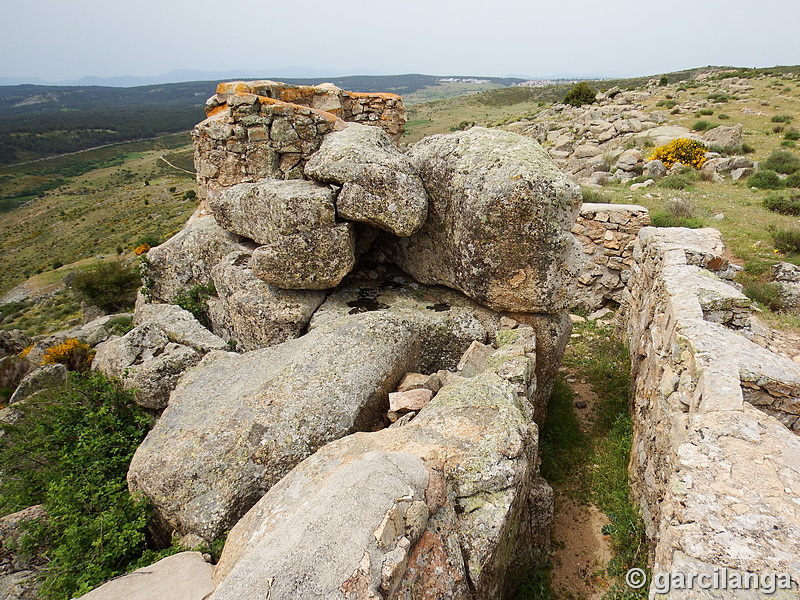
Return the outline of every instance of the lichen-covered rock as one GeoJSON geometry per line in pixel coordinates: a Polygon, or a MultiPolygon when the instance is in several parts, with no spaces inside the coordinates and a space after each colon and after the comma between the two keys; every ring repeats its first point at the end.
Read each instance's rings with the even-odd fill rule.
{"type": "Polygon", "coordinates": [[[139,405],[156,410],[164,408],[168,402],[170,393],[185,370],[199,362],[203,355],[192,348],[171,341],[167,333],[153,323],[146,323],[135,328],[122,337],[114,337],[98,346],[92,367],[108,376],[120,379],[126,388],[135,390],[135,400],[139,405]]]}
{"type": "Polygon", "coordinates": [[[335,193],[330,186],[302,180],[291,180],[287,181],[266,179],[256,183],[243,183],[222,189],[217,193],[209,195],[208,204],[218,224],[227,230],[253,240],[259,244],[268,244],[279,237],[321,228],[333,227],[336,223],[335,193]]]}
{"type": "Polygon", "coordinates": [[[795,313],[800,312],[800,267],[791,263],[781,262],[772,266],[770,278],[779,288],[779,296],[778,300],[782,309],[786,311],[795,313]]]}
{"type": "Polygon", "coordinates": [[[579,263],[577,245],[570,231],[580,204],[580,188],[559,172],[547,154],[535,141],[512,133],[475,127],[468,131],[432,136],[414,145],[408,154],[423,179],[429,198],[428,218],[424,226],[413,236],[388,241],[385,246],[388,255],[404,270],[423,283],[447,285],[494,309],[521,312],[558,312],[568,306],[579,263]]]}
{"type": "Polygon", "coordinates": [[[324,228],[278,237],[269,244],[257,248],[252,252],[251,269],[256,276],[269,284],[280,288],[298,290],[321,290],[335,287],[352,269],[355,264],[355,238],[353,224],[343,223],[328,228],[324,228]]]}
{"type": "Polygon", "coordinates": [[[9,400],[9,404],[17,403],[30,398],[42,391],[56,385],[65,383],[67,379],[67,367],[62,364],[50,364],[37,367],[32,371],[21,381],[9,400]]]}
{"type": "Polygon", "coordinates": [[[203,354],[213,350],[228,349],[225,341],[212,333],[206,328],[188,311],[176,305],[168,304],[145,304],[137,307],[133,320],[134,324],[139,325],[150,323],[155,325],[167,334],[170,341],[192,348],[203,354]]]}
{"type": "Polygon", "coordinates": [[[21,330],[16,329],[12,330],[4,330],[0,331],[0,358],[11,355],[17,354],[33,343],[31,339],[26,336],[21,330]]]}
{"type": "Polygon", "coordinates": [[[357,430],[370,430],[385,411],[388,393],[413,366],[419,356],[419,339],[404,320],[376,312],[332,321],[295,340],[245,354],[211,352],[198,367],[185,374],[170,398],[170,404],[133,457],[128,475],[131,491],[144,493],[153,504],[156,514],[155,529],[168,540],[174,530],[181,534],[194,533],[210,541],[234,524],[268,489],[300,461],[326,443],[357,430]]]}
{"type": "Polygon", "coordinates": [[[703,140],[710,146],[716,146],[727,152],[732,152],[741,151],[743,141],[742,136],[743,125],[740,123],[735,126],[730,127],[726,126],[718,126],[706,131],[703,135],[703,140]]]}
{"type": "Polygon", "coordinates": [[[397,270],[380,267],[371,272],[355,272],[342,283],[325,301],[314,314],[309,325],[309,330],[347,315],[373,311],[383,312],[405,320],[419,334],[421,342],[420,355],[416,368],[421,372],[432,373],[442,369],[454,369],[461,356],[473,340],[485,341],[493,337],[498,325],[498,314],[474,302],[460,293],[441,287],[422,286],[397,270]]]}
{"type": "Polygon", "coordinates": [[[325,299],[324,292],[313,290],[283,290],[270,285],[255,276],[250,269],[251,253],[234,252],[223,259],[212,271],[212,277],[221,304],[219,316],[212,314],[212,322],[226,332],[227,339],[235,341],[237,350],[249,351],[277,344],[301,336],[315,311],[325,299]]]}
{"type": "Polygon", "coordinates": [[[507,365],[525,357],[500,349],[490,361],[494,370],[446,386],[407,426],[370,433],[357,433],[323,447],[284,477],[231,530],[214,577],[220,583],[211,600],[262,598],[270,592],[280,598],[448,598],[461,600],[502,598],[513,578],[547,552],[553,493],[537,472],[537,427],[526,418],[529,408],[514,384],[498,373],[516,371],[507,365]]]}
{"type": "Polygon", "coordinates": [[[160,600],[164,599],[175,600],[204,600],[215,589],[212,575],[213,567],[205,561],[201,552],[182,552],[167,557],[151,565],[141,568],[126,575],[112,580],[79,598],[83,600],[160,600]]]}
{"type": "Polygon", "coordinates": [[[42,581],[37,577],[39,573],[47,564],[47,560],[41,556],[30,556],[21,550],[23,539],[27,532],[25,524],[35,521],[41,521],[47,519],[48,515],[41,505],[35,505],[0,518],[0,598],[7,600],[35,600],[40,597],[38,592],[42,581]]]}
{"type": "Polygon", "coordinates": [[[252,248],[242,243],[242,238],[221,228],[207,210],[201,206],[189,220],[180,232],[165,242],[147,252],[148,267],[144,279],[146,293],[151,301],[171,303],[178,294],[187,292],[194,286],[207,286],[211,281],[211,270],[224,256],[236,250],[245,251],[252,248]]]}
{"type": "Polygon", "coordinates": [[[342,185],[336,204],[337,215],[341,218],[351,221],[362,222],[402,237],[409,236],[421,227],[426,217],[428,200],[422,182],[406,156],[397,149],[387,134],[380,129],[357,124],[349,124],[346,129],[327,135],[320,148],[310,159],[304,168],[306,176],[320,181],[342,185]]]}

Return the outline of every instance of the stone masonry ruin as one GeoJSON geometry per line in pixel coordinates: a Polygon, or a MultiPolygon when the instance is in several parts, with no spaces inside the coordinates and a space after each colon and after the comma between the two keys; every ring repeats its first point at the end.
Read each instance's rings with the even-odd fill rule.
{"type": "MultiPolygon", "coordinates": [[[[646,208],[626,205],[581,204],[579,187],[559,171],[537,141],[509,132],[479,128],[428,137],[403,153],[396,146],[406,116],[401,100],[392,94],[353,94],[328,84],[313,87],[259,81],[222,83],[207,105],[207,117],[194,131],[200,206],[181,232],[146,255],[149,266],[131,332],[99,344],[94,366],[137,389],[137,402],[162,413],[129,466],[129,487],[147,496],[155,510],[150,533],[167,544],[174,535],[190,546],[228,534],[220,562],[211,570],[172,577],[195,577],[199,596],[213,600],[262,598],[503,598],[513,577],[548,555],[553,493],[539,473],[538,430],[572,326],[566,310],[620,303],[619,327],[630,347],[634,375],[632,485],[655,549],[655,572],[686,566],[800,573],[800,439],[800,366],[770,351],[769,332],[749,311],[749,301],[728,282],[732,275],[718,232],[650,228],[646,208]],[[178,294],[200,286],[210,291],[205,327],[174,303],[178,294]]],[[[157,593],[159,578],[143,573],[129,583],[146,595],[157,593]]],[[[110,582],[86,598],[123,598],[110,582]]]]}

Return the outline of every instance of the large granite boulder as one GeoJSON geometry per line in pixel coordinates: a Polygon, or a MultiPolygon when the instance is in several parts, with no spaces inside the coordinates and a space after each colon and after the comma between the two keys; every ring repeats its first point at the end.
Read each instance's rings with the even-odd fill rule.
{"type": "Polygon", "coordinates": [[[706,131],[703,135],[703,139],[707,145],[718,147],[727,152],[735,152],[740,151],[743,143],[742,132],[744,126],[740,123],[732,127],[724,126],[718,126],[706,131]]]}
{"type": "Polygon", "coordinates": [[[214,589],[214,584],[212,576],[213,567],[205,560],[200,552],[182,552],[162,559],[157,562],[110,581],[79,598],[85,600],[205,600],[214,589]]]}
{"type": "Polygon", "coordinates": [[[389,393],[404,374],[414,369],[419,353],[419,338],[403,320],[376,312],[332,321],[295,340],[242,355],[217,351],[207,355],[198,367],[185,374],[170,398],[170,404],[133,457],[128,475],[131,491],[145,493],[155,508],[155,529],[168,542],[173,530],[181,534],[193,533],[211,541],[235,523],[268,489],[300,461],[326,443],[355,431],[370,430],[381,421],[389,393]]]}
{"type": "Polygon", "coordinates": [[[411,237],[389,240],[384,246],[389,257],[414,278],[426,284],[442,284],[459,290],[475,300],[496,310],[551,313],[563,310],[569,305],[570,293],[580,263],[577,243],[570,232],[580,205],[580,189],[556,168],[547,154],[535,141],[512,133],[475,127],[467,131],[433,136],[416,143],[409,152],[410,159],[422,177],[429,199],[428,217],[424,226],[411,237]]]}
{"type": "Polygon", "coordinates": [[[27,533],[26,526],[35,521],[44,521],[49,517],[41,505],[35,505],[2,517],[0,521],[0,598],[7,600],[36,600],[40,597],[38,592],[43,580],[39,577],[40,571],[47,567],[47,559],[40,555],[32,555],[22,550],[24,539],[27,533]]]}
{"type": "Polygon", "coordinates": [[[281,343],[302,335],[310,319],[325,298],[324,292],[311,290],[283,290],[270,285],[254,275],[250,267],[251,252],[234,252],[224,258],[212,271],[212,278],[221,304],[220,310],[211,312],[212,327],[226,338],[235,342],[237,350],[249,351],[281,343]]]}
{"type": "Polygon", "coordinates": [[[441,369],[454,370],[464,352],[475,339],[482,342],[492,339],[499,326],[499,314],[476,303],[460,293],[441,286],[425,286],[417,283],[395,268],[378,267],[373,270],[354,272],[335,290],[327,298],[314,314],[308,326],[310,330],[347,315],[373,311],[379,311],[407,320],[412,328],[419,334],[421,343],[417,369],[424,373],[433,373],[441,369]]]}
{"type": "Polygon", "coordinates": [[[210,600],[249,600],[269,596],[284,598],[409,598],[492,599],[504,597],[509,581],[547,552],[552,509],[552,490],[538,475],[537,428],[528,418],[529,408],[513,375],[532,368],[524,354],[506,346],[489,357],[490,369],[469,379],[462,378],[444,387],[410,424],[373,433],[357,433],[327,445],[301,463],[269,491],[230,532],[214,578],[220,583],[210,600]]]}
{"type": "Polygon", "coordinates": [[[344,130],[328,134],[319,149],[310,159],[304,168],[306,176],[321,181],[341,185],[336,206],[338,217],[348,220],[365,223],[402,237],[409,236],[421,227],[426,217],[428,200],[422,182],[407,157],[396,148],[391,139],[384,131],[375,127],[351,123],[344,130]]]}
{"type": "Polygon", "coordinates": [[[112,377],[120,379],[124,387],[135,391],[135,401],[142,406],[156,410],[163,409],[168,403],[170,394],[185,371],[198,363],[207,352],[226,348],[227,344],[202,326],[189,312],[173,305],[145,304],[137,309],[135,321],[139,325],[123,336],[115,336],[98,345],[92,368],[112,377]]]}
{"type": "Polygon", "coordinates": [[[280,237],[322,228],[329,228],[336,225],[335,193],[330,186],[303,180],[275,180],[267,179],[256,183],[243,183],[222,189],[217,193],[209,195],[208,205],[219,225],[227,230],[253,240],[259,244],[268,244],[280,237]]]}
{"type": "Polygon", "coordinates": [[[250,268],[255,275],[269,284],[279,288],[303,290],[319,290],[333,288],[354,268],[356,243],[353,224],[349,223],[342,223],[329,228],[322,228],[279,237],[270,243],[254,249],[250,268]]]}
{"type": "Polygon", "coordinates": [[[232,251],[253,249],[245,244],[239,236],[220,227],[208,211],[201,206],[189,220],[180,232],[165,242],[147,252],[147,268],[144,278],[144,292],[150,301],[171,303],[178,294],[185,293],[195,286],[207,286],[211,281],[211,270],[221,259],[232,251]]]}

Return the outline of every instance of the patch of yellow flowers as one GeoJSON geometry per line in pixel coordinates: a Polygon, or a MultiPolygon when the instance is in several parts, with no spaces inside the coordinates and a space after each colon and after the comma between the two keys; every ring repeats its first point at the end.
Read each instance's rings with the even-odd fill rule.
{"type": "Polygon", "coordinates": [[[661,160],[668,169],[678,162],[684,165],[699,169],[706,160],[705,155],[707,148],[700,142],[686,138],[678,138],[665,145],[655,148],[648,160],[661,160]]]}
{"type": "Polygon", "coordinates": [[[44,365],[60,363],[66,365],[68,369],[78,371],[86,369],[90,366],[95,354],[88,344],[80,342],[77,338],[69,338],[62,343],[46,349],[42,364],[44,365]]]}

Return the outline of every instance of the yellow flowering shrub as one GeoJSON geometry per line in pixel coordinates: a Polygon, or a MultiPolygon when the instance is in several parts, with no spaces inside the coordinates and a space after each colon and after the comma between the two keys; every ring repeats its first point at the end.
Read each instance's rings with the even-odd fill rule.
{"type": "Polygon", "coordinates": [[[66,365],[69,370],[74,371],[83,371],[89,368],[94,357],[95,353],[88,344],[80,342],[77,338],[71,338],[55,346],[48,348],[42,361],[42,365],[54,364],[58,363],[66,365]]]}
{"type": "Polygon", "coordinates": [[[140,244],[134,249],[134,253],[136,256],[140,256],[148,252],[151,248],[151,246],[147,244],[140,244]]]}
{"type": "Polygon", "coordinates": [[[21,358],[25,358],[30,352],[34,347],[34,343],[24,348],[21,352],[20,350],[19,357],[21,358]]]}
{"type": "Polygon", "coordinates": [[[665,145],[655,148],[649,160],[661,160],[667,168],[671,168],[675,163],[680,163],[686,166],[698,169],[702,166],[705,161],[705,155],[707,148],[700,142],[686,138],[678,138],[665,145]]]}

